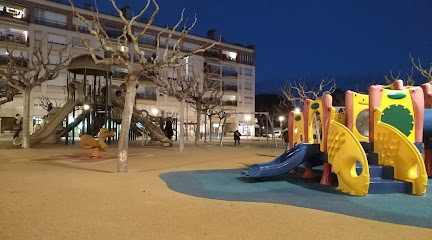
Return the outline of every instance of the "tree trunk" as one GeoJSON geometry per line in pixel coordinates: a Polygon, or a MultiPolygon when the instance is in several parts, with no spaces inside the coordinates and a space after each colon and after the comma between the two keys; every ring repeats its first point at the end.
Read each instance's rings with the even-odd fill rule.
{"type": "Polygon", "coordinates": [[[218,133],[217,133],[220,138],[222,136],[219,136],[219,135],[221,131],[221,128],[222,124],[221,126],[222,120],[222,118],[219,118],[218,131],[218,133]]]}
{"type": "Polygon", "coordinates": [[[179,139],[180,137],[179,151],[182,152],[184,151],[184,131],[185,133],[184,124],[184,114],[185,100],[185,96],[180,102],[180,107],[179,112],[180,110],[179,116],[180,120],[180,124],[179,139]]]}
{"type": "Polygon", "coordinates": [[[22,128],[23,126],[22,133],[22,148],[26,149],[30,148],[29,142],[30,130],[30,99],[31,89],[27,89],[23,91],[23,111],[22,128]]]}
{"type": "Polygon", "coordinates": [[[195,144],[198,144],[200,137],[200,133],[201,133],[200,129],[202,107],[201,102],[197,101],[196,105],[197,107],[197,125],[195,133],[195,144]]]}
{"type": "Polygon", "coordinates": [[[223,140],[226,127],[225,124],[226,126],[226,121],[227,117],[225,115],[222,127],[222,132],[220,140],[220,146],[224,145],[223,144],[223,140]]]}
{"type": "Polygon", "coordinates": [[[207,142],[207,114],[205,114],[204,125],[204,141],[207,142]]]}
{"type": "Polygon", "coordinates": [[[118,167],[117,172],[128,172],[128,164],[127,160],[128,156],[128,149],[129,133],[134,104],[135,100],[136,90],[136,80],[129,78],[126,82],[126,94],[124,107],[122,115],[121,130],[119,138],[118,147],[118,167]]]}
{"type": "Polygon", "coordinates": [[[212,142],[212,134],[213,132],[212,119],[211,115],[209,115],[209,120],[210,130],[209,141],[212,142]]]}

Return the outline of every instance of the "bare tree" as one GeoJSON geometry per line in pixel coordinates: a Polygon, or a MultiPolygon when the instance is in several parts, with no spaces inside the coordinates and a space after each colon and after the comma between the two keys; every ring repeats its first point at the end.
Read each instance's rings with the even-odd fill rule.
{"type": "Polygon", "coordinates": [[[396,81],[400,79],[400,71],[396,77],[393,74],[391,69],[390,71],[390,77],[386,75],[384,77],[386,81],[387,84],[392,84],[396,81]]]}
{"type": "Polygon", "coordinates": [[[187,28],[187,20],[183,21],[184,9],[181,14],[180,19],[172,29],[167,26],[164,30],[158,33],[156,44],[156,56],[149,61],[144,55],[139,46],[139,40],[147,33],[155,18],[159,10],[159,6],[155,0],[148,0],[146,6],[136,15],[129,19],[123,13],[117,6],[114,0],[109,0],[118,14],[123,25],[121,35],[111,38],[103,28],[99,16],[99,12],[96,5],[96,12],[92,11],[93,19],[89,20],[82,16],[76,8],[71,0],[69,0],[74,15],[87,26],[89,33],[95,37],[99,43],[99,47],[106,52],[108,57],[101,57],[97,55],[95,49],[82,37],[80,32],[76,29],[81,38],[82,42],[86,47],[96,64],[102,64],[110,66],[114,65],[118,65],[126,68],[128,73],[124,79],[126,87],[125,105],[123,111],[121,129],[118,147],[118,172],[128,172],[127,158],[128,154],[128,136],[136,92],[136,86],[140,75],[145,75],[153,73],[167,66],[175,66],[179,60],[207,50],[219,42],[216,41],[210,44],[203,45],[186,54],[181,53],[184,38],[195,25],[197,18],[195,17],[193,23],[187,28]],[[139,28],[136,25],[137,20],[146,13],[152,3],[154,9],[150,18],[143,28],[137,34],[133,31],[139,28]],[[131,54],[137,56],[138,64],[134,64],[129,60],[131,54]],[[160,51],[162,35],[165,39],[163,44],[164,50],[160,51]],[[168,41],[176,39],[174,46],[169,46],[168,41]],[[94,22],[94,28],[92,28],[91,22],[94,22]],[[177,31],[182,23],[182,29],[177,31]]]}
{"type": "Polygon", "coordinates": [[[220,146],[222,146],[223,142],[223,138],[225,134],[226,128],[226,124],[227,118],[231,115],[225,110],[224,106],[220,105],[218,105],[211,109],[210,112],[211,115],[217,117],[219,120],[219,125],[218,123],[220,134],[220,146]],[[222,125],[222,129],[220,131],[220,129],[222,125]],[[223,119],[223,124],[222,122],[223,119]]]}
{"type": "Polygon", "coordinates": [[[392,84],[397,80],[402,80],[404,84],[404,85],[409,86],[414,86],[415,84],[415,82],[412,77],[413,75],[413,67],[411,73],[412,74],[407,74],[406,79],[404,80],[400,79],[400,71],[396,77],[393,74],[391,70],[390,71],[390,77],[386,75],[384,77],[387,83],[388,84],[392,84]]]}
{"type": "Polygon", "coordinates": [[[0,69],[0,78],[10,86],[20,91],[23,95],[23,133],[22,148],[29,148],[30,110],[30,95],[35,86],[39,86],[46,81],[56,79],[61,71],[65,68],[71,56],[70,52],[67,52],[69,44],[62,48],[57,52],[58,60],[55,62],[51,59],[53,51],[52,44],[47,45],[46,47],[44,39],[38,40],[34,40],[34,46],[27,58],[24,53],[25,52],[7,48],[8,64],[2,69],[0,69]],[[18,54],[13,53],[19,51],[19,57],[14,57],[18,54]],[[44,51],[45,47],[48,50],[44,51]]]}
{"type": "Polygon", "coordinates": [[[194,78],[191,80],[197,83],[191,86],[193,86],[186,101],[189,104],[197,111],[197,126],[195,134],[195,144],[197,144],[200,138],[200,126],[202,113],[206,114],[211,109],[221,104],[221,100],[223,93],[221,87],[220,81],[210,79],[202,76],[202,72],[195,72],[189,77],[194,78]]]}
{"type": "Polygon", "coordinates": [[[1,81],[0,82],[0,107],[5,103],[13,101],[14,96],[16,96],[19,92],[18,90],[12,87],[1,81]]]}
{"type": "MultiPolygon", "coordinates": [[[[420,59],[418,59],[418,63],[416,64],[414,59],[411,55],[411,54],[409,55],[412,63],[415,68],[426,78],[426,82],[431,82],[432,80],[432,64],[431,62],[430,66],[428,70],[423,69],[422,65],[420,61],[420,59]]],[[[412,77],[412,74],[411,75],[412,77]]]]}
{"type": "MultiPolygon", "coordinates": [[[[320,80],[320,84],[316,88],[315,86],[308,90],[306,83],[301,83],[293,82],[295,83],[287,82],[281,90],[285,98],[289,101],[295,103],[293,104],[301,107],[306,99],[316,100],[325,95],[333,93],[336,89],[336,84],[334,79],[328,80],[324,78],[320,80]]],[[[314,118],[314,128],[317,135],[317,140],[319,144],[320,141],[320,135],[321,127],[320,120],[315,113],[314,118]]]]}
{"type": "Polygon", "coordinates": [[[38,97],[38,101],[40,105],[43,109],[48,111],[49,110],[49,106],[51,103],[52,107],[53,107],[57,108],[62,106],[64,102],[64,101],[51,100],[51,99],[45,96],[41,96],[43,97],[38,97]]]}
{"type": "Polygon", "coordinates": [[[185,76],[183,67],[174,67],[171,69],[164,69],[162,73],[154,74],[152,76],[153,81],[156,83],[157,88],[160,92],[176,98],[180,103],[179,111],[180,129],[179,134],[180,142],[179,151],[182,152],[184,151],[184,109],[186,105],[186,101],[193,89],[196,89],[199,84],[196,78],[185,76]]]}

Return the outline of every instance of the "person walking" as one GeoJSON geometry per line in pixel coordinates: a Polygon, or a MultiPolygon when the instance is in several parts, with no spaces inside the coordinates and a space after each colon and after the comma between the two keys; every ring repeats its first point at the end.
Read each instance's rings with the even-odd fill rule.
{"type": "Polygon", "coordinates": [[[241,135],[239,131],[237,129],[234,133],[234,145],[237,146],[235,145],[240,145],[240,137],[241,135]]]}

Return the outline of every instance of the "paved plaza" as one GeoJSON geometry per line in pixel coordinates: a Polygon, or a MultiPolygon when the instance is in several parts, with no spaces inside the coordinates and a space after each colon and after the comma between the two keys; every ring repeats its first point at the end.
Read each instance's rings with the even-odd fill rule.
{"type": "MultiPolygon", "coordinates": [[[[90,160],[91,150],[80,149],[78,145],[39,145],[30,150],[12,149],[7,141],[0,142],[0,239],[263,239],[431,239],[432,229],[372,220],[313,208],[294,206],[272,202],[258,202],[253,199],[229,200],[215,197],[197,196],[187,193],[205,183],[201,179],[188,176],[188,182],[183,183],[182,191],[177,191],[174,187],[182,183],[165,182],[167,174],[192,172],[198,170],[225,170],[244,169],[253,163],[268,162],[281,154],[284,148],[267,147],[265,139],[243,139],[240,147],[234,147],[230,138],[223,147],[217,146],[215,142],[196,146],[191,142],[186,143],[185,152],[179,153],[177,144],[170,148],[165,148],[156,143],[141,147],[139,141],[131,143],[129,157],[129,173],[116,173],[116,149],[114,144],[105,152],[100,153],[101,159],[90,160]]],[[[237,187],[240,194],[249,191],[250,187],[238,182],[230,188],[231,194],[237,187]]],[[[414,204],[416,200],[422,201],[422,197],[410,196],[414,204]]],[[[381,210],[369,208],[370,214],[381,210]]],[[[423,200],[430,199],[430,191],[423,200]]],[[[268,185],[260,185],[262,189],[268,185]]],[[[359,201],[363,198],[355,197],[359,201]]]]}

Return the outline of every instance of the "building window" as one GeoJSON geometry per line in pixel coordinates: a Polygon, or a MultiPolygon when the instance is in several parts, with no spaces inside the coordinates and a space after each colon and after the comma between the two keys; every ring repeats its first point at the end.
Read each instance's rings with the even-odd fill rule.
{"type": "Polygon", "coordinates": [[[253,65],[253,60],[252,56],[244,54],[240,54],[239,58],[239,62],[243,64],[246,64],[253,65]]]}
{"type": "Polygon", "coordinates": [[[225,76],[233,77],[237,77],[237,69],[235,67],[229,66],[223,66],[222,69],[222,76],[227,77],[225,76]]]}
{"type": "Polygon", "coordinates": [[[244,89],[247,90],[252,90],[253,88],[253,84],[251,83],[245,82],[244,85],[244,89]]]}
{"type": "Polygon", "coordinates": [[[49,58],[49,64],[52,65],[58,65],[59,63],[59,56],[50,55],[49,58]]]}
{"type": "Polygon", "coordinates": [[[252,76],[252,69],[245,68],[244,70],[246,71],[244,71],[246,76],[252,76]]]}
{"type": "Polygon", "coordinates": [[[237,84],[234,82],[228,82],[224,81],[222,84],[222,90],[225,91],[232,91],[237,92],[237,84]]]}
{"type": "Polygon", "coordinates": [[[108,36],[108,37],[117,38],[123,34],[123,32],[122,28],[113,26],[106,26],[105,31],[108,36]]]}
{"type": "Polygon", "coordinates": [[[51,33],[48,33],[47,39],[48,43],[64,45],[68,44],[67,43],[67,37],[64,35],[55,34],[51,33]]]}
{"type": "MultiPolygon", "coordinates": [[[[74,17],[73,20],[73,30],[76,30],[77,26],[78,27],[78,31],[82,33],[90,33],[90,32],[86,23],[78,18],[76,17],[74,17]]],[[[95,30],[95,23],[93,21],[89,20],[87,20],[87,21],[92,29],[95,30]]]]}
{"type": "Polygon", "coordinates": [[[237,53],[232,51],[223,50],[222,53],[222,60],[229,61],[231,61],[236,62],[237,60],[237,53]]]}
{"type": "Polygon", "coordinates": [[[237,102],[236,97],[235,95],[223,95],[222,98],[222,105],[225,106],[237,106],[237,102]]]}
{"type": "Polygon", "coordinates": [[[35,12],[35,23],[38,24],[59,28],[66,29],[67,16],[64,14],[57,13],[41,9],[36,9],[35,12]]]}
{"type": "Polygon", "coordinates": [[[185,52],[189,53],[190,52],[191,52],[199,47],[199,45],[191,43],[185,42],[183,42],[182,50],[185,52]]]}
{"type": "MultiPolygon", "coordinates": [[[[86,47],[86,45],[82,42],[81,38],[75,37],[73,37],[72,40],[72,46],[81,47],[86,47]]],[[[90,43],[90,41],[88,39],[84,39],[88,46],[90,43]]]]}
{"type": "Polygon", "coordinates": [[[156,101],[156,89],[153,87],[147,87],[139,86],[137,90],[137,94],[136,95],[137,99],[142,100],[151,100],[156,101]]]}
{"type": "MultiPolygon", "coordinates": [[[[147,33],[145,34],[139,38],[138,43],[140,44],[144,44],[152,46],[156,46],[157,42],[156,40],[156,36],[152,34],[147,34],[147,33]]],[[[135,32],[135,36],[138,36],[140,32],[135,32]]]]}
{"type": "Polygon", "coordinates": [[[177,43],[178,40],[170,38],[167,43],[167,38],[165,37],[161,37],[160,40],[159,46],[162,48],[168,48],[170,50],[175,50],[175,48],[178,48],[180,43],[177,43]],[[169,46],[166,46],[167,45],[169,46]]]}
{"type": "Polygon", "coordinates": [[[0,3],[0,15],[4,17],[9,17],[22,20],[27,20],[27,9],[23,7],[18,6],[14,6],[10,5],[8,6],[4,5],[4,3],[0,3]]]}

